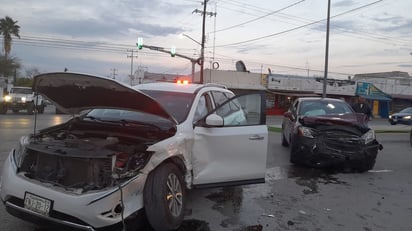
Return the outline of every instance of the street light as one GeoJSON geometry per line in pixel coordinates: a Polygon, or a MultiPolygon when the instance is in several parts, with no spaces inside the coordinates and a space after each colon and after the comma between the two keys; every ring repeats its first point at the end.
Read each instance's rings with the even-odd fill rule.
{"type": "MultiPolygon", "coordinates": [[[[194,39],[190,36],[186,34],[182,33],[181,32],[180,37],[184,37],[188,38],[197,44],[201,46],[201,53],[199,58],[197,62],[200,66],[201,70],[200,71],[200,83],[203,84],[203,79],[204,61],[204,42],[205,42],[204,38],[204,34],[202,34],[202,43],[201,43],[194,39]]],[[[194,64],[192,61],[192,65],[194,68],[194,64]]],[[[194,74],[193,75],[194,77],[194,74]]]]}
{"type": "Polygon", "coordinates": [[[181,33],[180,36],[181,38],[185,37],[191,40],[199,45],[201,45],[201,43],[197,41],[190,36],[184,33],[181,33]]]}

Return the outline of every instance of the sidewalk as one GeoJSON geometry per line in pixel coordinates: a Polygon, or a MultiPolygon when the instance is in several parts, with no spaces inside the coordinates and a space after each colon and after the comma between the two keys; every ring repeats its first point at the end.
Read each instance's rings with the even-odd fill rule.
{"type": "MultiPolygon", "coordinates": [[[[386,118],[374,118],[373,120],[369,122],[369,126],[377,132],[380,133],[403,133],[410,132],[412,128],[412,126],[399,124],[395,125],[391,125],[386,118]]],[[[267,118],[267,125],[271,127],[280,128],[283,120],[283,116],[275,115],[268,115],[267,118]]]]}

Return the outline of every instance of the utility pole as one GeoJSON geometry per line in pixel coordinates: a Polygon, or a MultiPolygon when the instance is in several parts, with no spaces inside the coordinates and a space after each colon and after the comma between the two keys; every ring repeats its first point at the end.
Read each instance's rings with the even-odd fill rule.
{"type": "Polygon", "coordinates": [[[116,71],[118,70],[116,68],[113,68],[109,70],[112,71],[112,75],[111,73],[112,79],[116,79],[115,78],[117,74],[116,71]]]}
{"type": "Polygon", "coordinates": [[[204,66],[204,54],[205,36],[205,25],[206,15],[211,16],[209,17],[216,16],[216,13],[212,12],[208,12],[206,11],[207,7],[207,4],[208,0],[204,0],[203,3],[203,11],[201,10],[196,9],[191,13],[199,13],[203,16],[202,27],[202,32],[201,47],[200,66],[200,83],[203,84],[204,80],[203,76],[204,66]]]}
{"type": "Polygon", "coordinates": [[[326,44],[325,59],[325,63],[324,78],[323,89],[323,93],[322,98],[325,98],[326,96],[327,79],[328,71],[328,63],[329,45],[329,39],[330,21],[330,0],[328,0],[327,20],[326,40],[326,44]]]}
{"type": "Polygon", "coordinates": [[[134,55],[134,50],[132,49],[128,49],[127,52],[131,52],[131,53],[130,57],[128,54],[127,58],[131,58],[131,65],[130,84],[131,86],[133,83],[134,78],[133,71],[133,59],[139,57],[136,55],[134,55]]]}

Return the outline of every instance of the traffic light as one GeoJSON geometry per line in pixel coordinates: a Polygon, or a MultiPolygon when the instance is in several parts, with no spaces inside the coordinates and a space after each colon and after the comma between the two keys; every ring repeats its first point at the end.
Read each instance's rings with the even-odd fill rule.
{"type": "Polygon", "coordinates": [[[174,46],[172,46],[170,51],[171,57],[175,57],[176,53],[176,47],[174,46]]]}
{"type": "Polygon", "coordinates": [[[136,45],[137,45],[138,49],[142,49],[143,45],[143,38],[142,37],[138,37],[138,41],[136,45]]]}

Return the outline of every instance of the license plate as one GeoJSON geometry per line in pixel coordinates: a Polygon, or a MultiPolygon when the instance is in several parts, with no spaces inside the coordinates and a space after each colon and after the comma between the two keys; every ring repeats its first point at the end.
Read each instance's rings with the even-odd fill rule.
{"type": "Polygon", "coordinates": [[[24,206],[25,208],[37,213],[48,216],[52,205],[52,201],[48,199],[42,197],[26,192],[25,195],[24,202],[24,206]]]}

